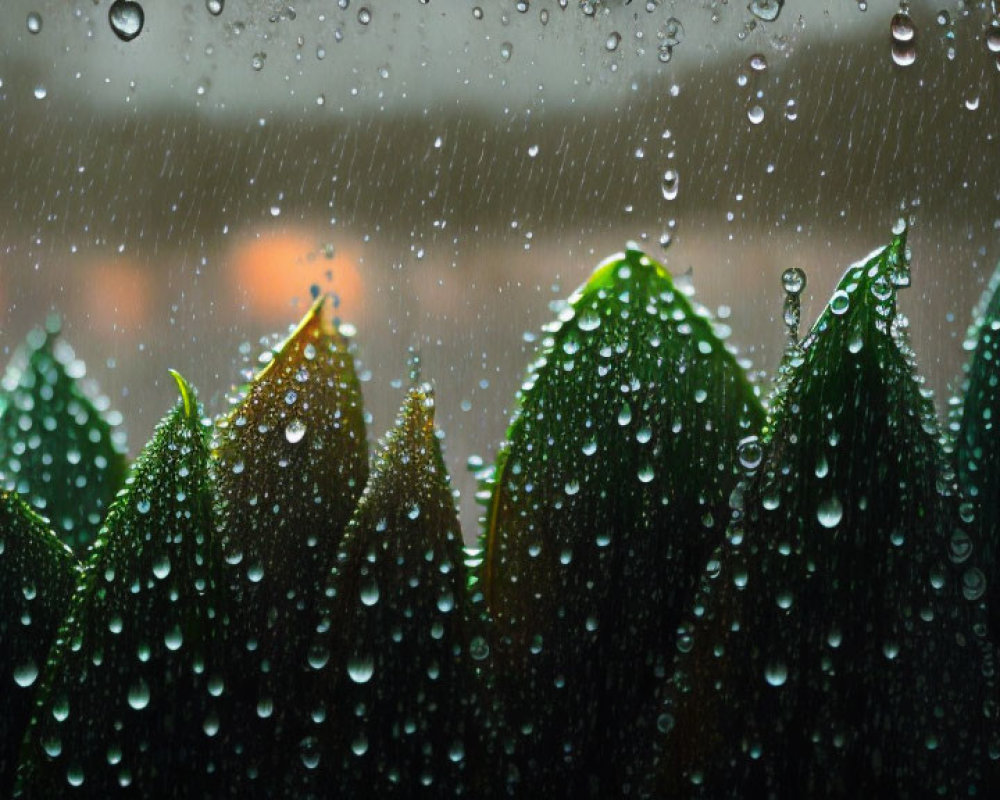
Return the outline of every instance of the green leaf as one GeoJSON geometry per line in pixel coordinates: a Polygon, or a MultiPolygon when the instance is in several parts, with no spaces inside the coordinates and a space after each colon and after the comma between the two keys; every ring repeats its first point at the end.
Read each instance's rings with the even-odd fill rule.
{"type": "Polygon", "coordinates": [[[318,616],[317,603],[345,527],[367,480],[368,458],[360,387],[346,339],[323,318],[323,300],[319,300],[280,348],[269,365],[254,378],[243,401],[217,427],[216,467],[228,597],[226,619],[221,635],[227,669],[228,705],[221,733],[241,763],[230,770],[238,788],[248,779],[248,790],[263,794],[281,791],[274,786],[288,771],[308,722],[301,677],[318,616]]]}
{"type": "Polygon", "coordinates": [[[968,365],[964,398],[955,447],[959,484],[970,505],[962,509],[965,518],[971,517],[969,525],[980,548],[980,562],[990,587],[991,629],[1000,633],[1000,602],[995,587],[1000,586],[1000,473],[1000,269],[998,269],[988,287],[965,342],[966,349],[973,351],[968,365]]]}
{"type": "Polygon", "coordinates": [[[659,722],[666,735],[656,795],[720,797],[750,785],[763,796],[923,797],[984,795],[986,701],[995,690],[983,675],[993,662],[984,638],[983,573],[972,564],[969,532],[958,525],[957,500],[948,483],[932,403],[914,369],[904,318],[896,309],[896,288],[910,283],[904,230],[888,245],[849,269],[807,339],[789,357],[763,441],[745,443],[741,456],[748,474],[734,495],[734,513],[727,539],[709,562],[692,613],[682,629],[675,669],[659,722]]]}
{"type": "Polygon", "coordinates": [[[655,726],[655,691],[672,653],[679,615],[692,594],[700,567],[720,538],[726,522],[726,500],[736,479],[736,449],[739,439],[758,431],[764,413],[744,374],[707,317],[696,311],[660,265],[633,249],[602,264],[547,330],[542,352],[520,394],[520,406],[499,457],[485,537],[483,589],[495,626],[497,683],[518,742],[514,766],[534,794],[620,796],[636,779],[637,759],[655,726]]]}
{"type": "Polygon", "coordinates": [[[217,566],[213,550],[212,496],[209,482],[207,432],[200,421],[192,389],[175,373],[183,398],[162,421],[135,463],[125,488],[111,507],[45,669],[38,702],[25,745],[19,777],[25,797],[62,797],[77,785],[89,797],[132,796],[186,797],[222,791],[213,782],[215,763],[209,746],[217,718],[212,690],[214,671],[206,661],[213,618],[212,586],[217,566]]]}
{"type": "Polygon", "coordinates": [[[79,576],[79,566],[71,551],[48,528],[46,524],[15,495],[0,491],[0,590],[4,598],[0,605],[0,755],[0,797],[8,797],[12,791],[19,748],[28,723],[38,676],[44,666],[50,645],[69,607],[70,598],[79,576]]]}
{"type": "Polygon", "coordinates": [[[51,318],[46,330],[34,329],[2,379],[8,399],[0,412],[0,470],[5,488],[20,493],[32,508],[49,519],[60,537],[82,558],[97,534],[108,506],[123,483],[127,468],[124,452],[102,408],[106,408],[106,400],[95,402],[80,387],[86,368],[59,334],[58,319],[51,318]]]}
{"type": "Polygon", "coordinates": [[[316,723],[303,743],[302,756],[311,790],[337,797],[414,796],[419,785],[430,797],[483,796],[484,787],[473,788],[484,757],[484,702],[477,695],[476,670],[489,658],[487,641],[473,625],[474,615],[464,589],[462,536],[433,419],[433,401],[426,389],[412,389],[376,460],[369,482],[347,529],[325,591],[322,619],[308,657],[318,686],[316,723]]]}

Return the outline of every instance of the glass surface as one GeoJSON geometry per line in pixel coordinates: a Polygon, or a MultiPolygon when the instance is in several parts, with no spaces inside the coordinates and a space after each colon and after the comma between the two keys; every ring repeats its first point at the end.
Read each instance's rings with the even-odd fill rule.
{"type": "Polygon", "coordinates": [[[502,436],[540,325],[601,259],[633,239],[692,282],[705,306],[723,309],[735,346],[771,375],[783,343],[780,272],[793,265],[808,271],[803,321],[810,322],[846,264],[881,243],[897,216],[913,217],[914,287],[903,295],[920,363],[940,399],[957,377],[967,316],[998,253],[996,58],[983,41],[991,11],[980,3],[911,3],[917,58],[905,68],[894,63],[889,21],[898,8],[889,2],[786,3],[776,21],[764,23],[742,3],[635,2],[494,4],[456,2],[225,3],[218,15],[198,1],[147,7],[141,34],[125,43],[109,25],[108,4],[11,1],[5,4],[0,69],[4,133],[0,163],[0,321],[6,353],[52,309],[64,315],[66,334],[124,418],[133,452],[144,442],[172,392],[167,366],[183,369],[215,412],[238,377],[240,347],[296,321],[316,290],[338,295],[340,316],[355,326],[374,436],[389,426],[408,380],[408,348],[419,349],[423,377],[435,384],[449,467],[460,490],[466,538],[475,536],[474,484],[463,463],[473,453],[489,461],[502,436]]]}
{"type": "MultiPolygon", "coordinates": [[[[940,421],[962,383],[966,327],[1000,257],[1000,30],[995,3],[958,0],[698,0],[477,0],[265,0],[4,0],[0,44],[0,355],[9,360],[31,330],[56,313],[66,338],[122,421],[134,457],[177,396],[172,367],[197,387],[207,415],[222,414],[265,350],[285,335],[323,294],[352,335],[372,448],[391,426],[410,386],[418,379],[430,382],[465,543],[475,543],[482,529],[474,468],[492,464],[504,441],[520,389],[549,323],[605,257],[638,245],[711,311],[766,398],[787,347],[782,276],[790,267],[805,270],[801,333],[819,316],[848,265],[888,242],[906,221],[913,283],[899,295],[919,373],[926,377],[940,421]]],[[[794,682],[783,662],[761,671],[760,691],[794,682]]],[[[835,529],[846,511],[835,496],[818,512],[822,528],[835,529]]],[[[350,677],[365,685],[375,668],[370,657],[350,677]]],[[[739,457],[761,463],[760,441],[739,457]]],[[[589,615],[575,632],[599,635],[589,615]]],[[[984,586],[962,587],[978,603],[984,586]]],[[[884,657],[895,659],[899,644],[888,641],[884,657]]],[[[267,719],[269,696],[253,712],[267,719]]]]}

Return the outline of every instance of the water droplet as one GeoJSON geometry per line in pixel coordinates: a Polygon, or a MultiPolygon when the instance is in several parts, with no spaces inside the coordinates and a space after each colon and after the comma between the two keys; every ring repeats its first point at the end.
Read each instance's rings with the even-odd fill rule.
{"type": "Polygon", "coordinates": [[[148,706],[150,699],[150,689],[148,684],[144,679],[140,678],[131,685],[128,692],[128,705],[135,710],[143,710],[148,706]]]}
{"type": "Polygon", "coordinates": [[[661,187],[661,191],[664,198],[669,201],[676,199],[679,192],[679,175],[677,171],[673,169],[668,169],[664,172],[661,187]]]}
{"type": "Polygon", "coordinates": [[[359,9],[357,16],[358,22],[362,25],[367,25],[371,22],[372,14],[369,8],[364,6],[359,9]]]}
{"type": "Polygon", "coordinates": [[[224,9],[224,0],[206,0],[206,7],[209,13],[215,16],[220,15],[224,9]]]}
{"type": "Polygon", "coordinates": [[[756,469],[761,463],[763,456],[763,449],[757,436],[750,436],[741,440],[738,446],[738,457],[741,465],[744,469],[751,470],[756,469]]]}
{"type": "Polygon", "coordinates": [[[152,569],[155,577],[161,580],[167,577],[171,570],[171,562],[169,558],[165,553],[154,560],[152,569]]]}
{"type": "Polygon", "coordinates": [[[751,0],[749,9],[753,15],[762,20],[770,22],[777,19],[782,9],[784,0],[751,0]]]}
{"type": "Polygon", "coordinates": [[[985,34],[985,44],[990,53],[1000,53],[1000,21],[995,20],[987,27],[985,34]]]}
{"type": "Polygon", "coordinates": [[[361,601],[364,606],[371,607],[378,603],[380,596],[380,591],[376,581],[369,578],[362,585],[359,592],[361,601]]]}
{"type": "Polygon", "coordinates": [[[973,567],[964,572],[962,578],[962,593],[966,600],[972,601],[977,600],[982,596],[986,589],[987,582],[985,575],[979,568],[973,567]]]}
{"type": "Polygon", "coordinates": [[[675,17],[670,17],[659,29],[657,35],[665,47],[672,48],[680,44],[684,37],[684,29],[680,20],[675,17]]]}
{"type": "Polygon", "coordinates": [[[132,41],[141,33],[144,23],[144,11],[141,5],[133,0],[116,0],[109,9],[108,16],[110,26],[119,39],[126,42],[132,41]]]}
{"type": "Polygon", "coordinates": [[[832,529],[839,525],[843,515],[843,508],[839,499],[834,495],[820,502],[817,511],[817,519],[824,528],[832,529]]]}
{"type": "Polygon", "coordinates": [[[776,660],[769,663],[765,670],[765,679],[769,685],[776,687],[780,687],[786,682],[788,675],[787,666],[781,661],[776,660]]]}
{"type": "Polygon", "coordinates": [[[637,475],[638,478],[641,483],[649,483],[655,478],[655,471],[652,465],[646,464],[639,468],[637,475]]]}
{"type": "Polygon", "coordinates": [[[605,42],[605,46],[608,51],[611,52],[615,51],[618,47],[621,41],[621,34],[614,30],[607,38],[605,42]]]}
{"type": "Polygon", "coordinates": [[[751,124],[758,125],[762,123],[765,115],[763,107],[758,104],[752,104],[747,111],[747,117],[751,124]]]}
{"type": "Polygon", "coordinates": [[[358,684],[363,684],[368,682],[373,676],[375,667],[374,662],[374,658],[370,655],[354,655],[348,660],[347,667],[348,674],[352,681],[358,684]]]}
{"type": "Polygon", "coordinates": [[[916,61],[916,28],[908,13],[901,11],[892,16],[890,23],[890,28],[892,52],[892,59],[899,66],[910,66],[916,61]]]}
{"type": "Polygon", "coordinates": [[[490,652],[489,644],[484,637],[480,635],[476,635],[470,640],[469,647],[470,656],[475,660],[480,661],[488,657],[490,652]]]}
{"type": "Polygon", "coordinates": [[[34,97],[39,100],[44,99],[47,95],[47,91],[46,87],[42,84],[37,84],[33,91],[34,97]]]}
{"type": "Polygon", "coordinates": [[[39,671],[37,666],[33,660],[28,661],[18,665],[14,669],[13,675],[16,684],[20,687],[27,688],[33,685],[37,678],[39,671]]]}
{"type": "Polygon", "coordinates": [[[949,548],[950,558],[953,563],[962,563],[968,559],[973,549],[973,543],[971,538],[967,532],[961,529],[956,529],[952,535],[949,544],[949,548]]]}
{"type": "Polygon", "coordinates": [[[509,62],[512,56],[513,46],[511,42],[506,41],[501,44],[500,51],[500,57],[502,61],[509,62]]]}
{"type": "Polygon", "coordinates": [[[748,61],[748,64],[751,70],[755,72],[762,72],[766,71],[768,66],[766,58],[762,53],[756,53],[751,56],[748,61]]]}
{"type": "Polygon", "coordinates": [[[183,633],[179,624],[176,624],[164,634],[164,643],[168,650],[173,651],[177,651],[183,645],[183,633]]]}
{"type": "Polygon", "coordinates": [[[306,432],[306,426],[300,419],[294,419],[285,427],[285,437],[288,442],[292,444],[296,444],[302,440],[306,432]]]}
{"type": "Polygon", "coordinates": [[[260,71],[263,69],[266,58],[267,58],[266,53],[262,52],[258,52],[253,55],[251,61],[251,66],[253,70],[260,71]]]}
{"type": "Polygon", "coordinates": [[[43,23],[41,15],[37,11],[32,11],[27,16],[26,22],[28,31],[33,34],[37,34],[41,31],[43,23]]]}
{"type": "Polygon", "coordinates": [[[800,294],[803,290],[806,284],[806,276],[804,271],[796,266],[785,270],[782,275],[782,283],[785,291],[790,294],[800,294]]]}
{"type": "Polygon", "coordinates": [[[850,306],[850,298],[846,291],[838,288],[833,295],[830,301],[830,308],[833,314],[840,316],[847,312],[850,306]]]}

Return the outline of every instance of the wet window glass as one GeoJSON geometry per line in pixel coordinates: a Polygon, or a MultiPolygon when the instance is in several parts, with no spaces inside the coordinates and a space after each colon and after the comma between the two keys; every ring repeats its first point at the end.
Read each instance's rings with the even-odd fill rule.
{"type": "Polygon", "coordinates": [[[996,666],[1000,441],[997,436],[1000,225],[1000,15],[991,1],[412,0],[190,0],[7,0],[0,42],[0,676],[0,796],[158,795],[168,774],[175,796],[359,796],[373,791],[415,796],[986,796],[999,779],[996,666]]]}

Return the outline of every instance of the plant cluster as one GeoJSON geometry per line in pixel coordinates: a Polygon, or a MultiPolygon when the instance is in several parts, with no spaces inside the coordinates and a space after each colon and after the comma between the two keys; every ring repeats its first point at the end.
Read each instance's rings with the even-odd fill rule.
{"type": "Polygon", "coordinates": [[[1000,521],[1000,277],[993,281],[969,331],[967,383],[943,433],[917,371],[895,295],[910,279],[904,227],[887,244],[848,270],[809,335],[797,336],[802,273],[785,273],[789,342],[766,408],[717,324],[651,258],[632,248],[603,262],[548,327],[495,464],[481,473],[482,547],[465,550],[426,384],[409,389],[394,427],[370,458],[352,347],[318,301],[222,417],[206,419],[193,388],[175,372],[179,398],[130,468],[103,406],[78,387],[82,370],[54,327],[33,333],[6,375],[0,409],[0,796],[285,797],[634,797],[989,796],[998,783],[996,550],[1000,521]]]}

